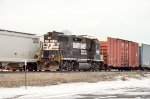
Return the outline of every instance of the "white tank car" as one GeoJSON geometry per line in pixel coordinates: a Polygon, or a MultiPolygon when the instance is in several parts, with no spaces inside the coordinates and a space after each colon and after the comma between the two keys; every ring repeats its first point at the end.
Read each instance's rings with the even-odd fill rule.
{"type": "Polygon", "coordinates": [[[36,64],[37,60],[36,58],[35,60],[35,56],[38,51],[39,51],[40,47],[40,38],[34,34],[25,33],[12,31],[6,30],[0,30],[0,66],[3,67],[11,67],[12,70],[16,70],[18,69],[13,67],[18,67],[19,65],[19,67],[23,66],[23,65],[25,61],[25,60],[30,63],[34,63],[35,62],[36,64]]]}

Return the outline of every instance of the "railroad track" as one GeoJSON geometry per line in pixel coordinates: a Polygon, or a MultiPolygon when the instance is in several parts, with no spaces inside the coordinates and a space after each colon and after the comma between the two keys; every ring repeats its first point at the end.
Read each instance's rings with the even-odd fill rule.
{"type": "MultiPolygon", "coordinates": [[[[99,73],[97,72],[101,73],[108,72],[108,73],[111,72],[117,72],[115,73],[120,72],[150,72],[148,71],[27,71],[26,73],[82,73],[86,72],[84,73],[88,73],[92,72],[90,73],[94,72],[99,73]]],[[[13,73],[11,74],[21,73],[25,73],[24,71],[0,71],[0,74],[6,74],[13,73]]]]}

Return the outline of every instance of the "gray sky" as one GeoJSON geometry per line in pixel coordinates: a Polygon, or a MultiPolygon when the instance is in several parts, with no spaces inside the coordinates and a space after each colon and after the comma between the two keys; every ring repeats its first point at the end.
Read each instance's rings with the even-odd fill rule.
{"type": "Polygon", "coordinates": [[[33,33],[42,34],[55,30],[58,31],[68,30],[75,34],[79,35],[80,34],[91,35],[98,37],[102,37],[106,36],[117,37],[121,38],[135,41],[150,44],[150,0],[0,0],[0,28],[3,29],[13,30],[17,31],[33,33]]]}

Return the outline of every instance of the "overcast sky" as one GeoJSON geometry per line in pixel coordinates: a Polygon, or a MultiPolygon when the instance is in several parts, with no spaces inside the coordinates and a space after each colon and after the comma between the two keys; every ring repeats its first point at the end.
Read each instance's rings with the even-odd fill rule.
{"type": "Polygon", "coordinates": [[[117,37],[121,38],[135,41],[150,44],[150,0],[0,0],[0,28],[3,29],[13,30],[17,31],[33,33],[42,34],[55,30],[56,31],[61,31],[68,30],[77,35],[82,34],[94,36],[99,37],[109,36],[113,37],[117,37]]]}

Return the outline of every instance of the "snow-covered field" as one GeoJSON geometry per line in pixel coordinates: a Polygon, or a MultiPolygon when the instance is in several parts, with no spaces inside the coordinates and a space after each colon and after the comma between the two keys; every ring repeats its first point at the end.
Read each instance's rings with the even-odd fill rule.
{"type": "Polygon", "coordinates": [[[27,87],[27,90],[25,90],[25,87],[15,88],[0,88],[0,99],[2,98],[29,99],[33,99],[31,98],[38,99],[61,99],[93,99],[110,98],[108,99],[124,98],[124,99],[128,98],[147,99],[145,98],[149,99],[150,97],[150,77],[148,74],[147,77],[144,77],[140,79],[129,79],[125,81],[120,80],[120,78],[119,76],[117,81],[102,81],[95,83],[77,83],[63,84],[50,86],[40,87],[27,87]]]}

